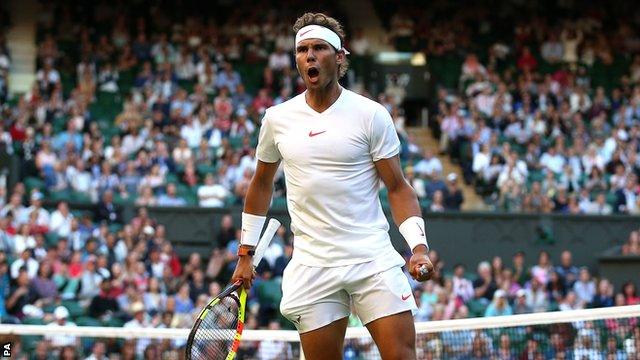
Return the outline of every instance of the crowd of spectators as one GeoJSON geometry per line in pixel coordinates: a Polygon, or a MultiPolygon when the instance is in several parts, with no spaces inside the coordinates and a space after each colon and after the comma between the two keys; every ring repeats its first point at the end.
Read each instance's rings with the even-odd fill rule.
{"type": "Polygon", "coordinates": [[[6,38],[6,33],[11,23],[8,12],[0,5],[0,104],[3,104],[7,100],[8,96],[9,67],[11,63],[6,38]]]}
{"type": "MultiPolygon", "coordinates": [[[[294,5],[285,14],[250,5],[225,8],[225,16],[204,21],[155,5],[127,10],[101,1],[88,7],[43,2],[40,13],[37,81],[27,94],[11,101],[6,95],[9,56],[0,27],[0,148],[21,158],[21,181],[10,189],[0,181],[0,315],[3,322],[65,326],[88,325],[170,328],[189,327],[201,307],[227,283],[236,259],[238,229],[231,216],[225,216],[208,259],[194,252],[185,263],[179,260],[164,226],[149,216],[145,206],[185,206],[222,207],[241,203],[256,164],[255,143],[262,113],[267,107],[285,101],[304,89],[293,65],[291,24],[298,13],[294,5]],[[126,221],[121,210],[122,203],[139,206],[136,216],[126,221]],[[95,212],[70,209],[69,203],[94,203],[95,212]],[[245,65],[264,65],[256,75],[245,65]]],[[[492,43],[488,56],[468,54],[454,88],[439,90],[434,118],[442,135],[440,145],[466,169],[463,180],[452,173],[445,176],[438,154],[417,147],[403,128],[404,120],[399,102],[389,90],[377,99],[391,112],[403,144],[403,161],[407,177],[431,211],[459,210],[463,200],[459,181],[474,182],[488,193],[496,207],[511,211],[562,211],[572,213],[637,212],[636,149],[635,64],[618,89],[595,88],[586,68],[599,61],[607,64],[606,41],[594,34],[598,22],[581,20],[581,32],[554,38],[557,28],[544,26],[534,34],[530,23],[516,26],[515,41],[492,43]],[[585,63],[582,42],[592,41],[592,64],[585,63]],[[542,61],[558,67],[554,72],[541,72],[542,61]],[[573,46],[580,56],[572,61],[566,51],[573,46]]],[[[474,276],[461,265],[444,264],[434,250],[430,254],[438,270],[435,279],[423,284],[413,284],[419,306],[416,321],[486,316],[639,303],[633,283],[616,292],[607,279],[593,279],[589,269],[573,266],[570,252],[564,251],[556,267],[545,252],[534,266],[527,266],[525,254],[516,254],[510,267],[499,257],[480,263],[474,276]]],[[[31,351],[38,360],[56,354],[101,359],[107,353],[121,353],[124,358],[157,358],[181,351],[184,341],[84,341],[72,336],[50,336],[43,341],[28,339],[16,344],[16,352],[31,351]]],[[[293,328],[278,312],[282,271],[293,253],[290,234],[282,227],[262,263],[250,297],[246,328],[293,328]]],[[[437,339],[457,353],[486,359],[481,351],[490,351],[483,335],[467,334],[466,339],[419,338],[419,351],[430,351],[437,339]]],[[[469,42],[448,26],[434,27],[434,37],[420,49],[437,56],[458,52],[469,42]]],[[[291,357],[290,345],[276,342],[242,342],[241,353],[262,359],[291,357]]],[[[400,47],[422,31],[402,11],[391,20],[400,47]]],[[[345,355],[376,353],[371,343],[349,343],[345,355]]],[[[638,232],[633,232],[621,252],[640,255],[638,232]]],[[[368,44],[362,32],[355,32],[352,50],[366,55],[368,44]]],[[[283,198],[285,191],[281,172],[276,185],[276,198],[283,198]]],[[[349,323],[360,325],[354,316],[349,323]]]]}
{"type": "Polygon", "coordinates": [[[440,138],[441,154],[448,154],[463,167],[465,183],[474,185],[492,209],[513,212],[584,214],[637,214],[640,210],[638,177],[640,173],[638,111],[640,98],[637,24],[631,21],[609,22],[614,18],[625,18],[638,12],[622,3],[593,2],[583,7],[568,7],[563,3],[545,5],[545,14],[533,15],[537,5],[502,2],[495,12],[489,12],[481,3],[470,3],[454,12],[449,4],[436,1],[428,5],[398,5],[389,22],[390,38],[398,49],[424,52],[431,61],[431,73],[436,79],[431,125],[440,138]]]}

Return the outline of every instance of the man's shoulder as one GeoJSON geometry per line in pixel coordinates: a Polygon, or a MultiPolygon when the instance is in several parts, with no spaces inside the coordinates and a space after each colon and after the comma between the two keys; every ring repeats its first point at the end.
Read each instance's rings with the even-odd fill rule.
{"type": "Polygon", "coordinates": [[[345,92],[345,99],[349,107],[353,109],[357,109],[366,111],[370,111],[372,114],[381,111],[388,113],[387,109],[381,104],[374,100],[347,89],[343,89],[345,92]]]}
{"type": "Polygon", "coordinates": [[[305,92],[302,93],[295,96],[290,99],[276,105],[270,106],[272,107],[267,108],[265,116],[266,117],[273,114],[277,114],[295,109],[299,109],[302,105],[304,100],[305,92]]]}

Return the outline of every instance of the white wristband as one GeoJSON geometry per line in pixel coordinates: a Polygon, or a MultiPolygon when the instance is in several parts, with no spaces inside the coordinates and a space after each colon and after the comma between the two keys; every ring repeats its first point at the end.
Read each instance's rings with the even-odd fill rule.
{"type": "Polygon", "coordinates": [[[250,214],[243,212],[242,215],[242,227],[240,243],[242,245],[246,245],[255,246],[258,244],[261,232],[265,222],[266,222],[266,216],[262,216],[250,214]]]}
{"type": "Polygon", "coordinates": [[[405,220],[399,227],[399,231],[402,235],[409,246],[412,253],[417,245],[425,245],[428,251],[429,248],[426,237],[425,226],[425,221],[420,217],[416,216],[412,216],[405,220]]]}

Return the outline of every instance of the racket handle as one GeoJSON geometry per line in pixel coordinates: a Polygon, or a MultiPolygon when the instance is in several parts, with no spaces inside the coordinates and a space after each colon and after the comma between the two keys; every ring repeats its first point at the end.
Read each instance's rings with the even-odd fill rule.
{"type": "Polygon", "coordinates": [[[253,259],[253,266],[257,267],[263,257],[265,252],[269,245],[276,232],[281,225],[281,224],[276,218],[271,218],[268,223],[266,228],[256,247],[255,252],[253,259]]]}

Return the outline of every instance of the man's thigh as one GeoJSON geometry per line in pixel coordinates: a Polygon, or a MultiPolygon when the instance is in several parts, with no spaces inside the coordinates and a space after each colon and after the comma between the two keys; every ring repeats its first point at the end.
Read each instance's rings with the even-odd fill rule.
{"type": "Polygon", "coordinates": [[[300,334],[301,343],[306,360],[341,360],[343,356],[343,351],[344,339],[349,317],[345,317],[320,328],[300,334]]]}
{"type": "Polygon", "coordinates": [[[368,323],[366,326],[373,338],[378,348],[383,360],[411,360],[416,358],[415,341],[416,336],[412,313],[408,311],[380,318],[368,323]]]}
{"type": "Polygon", "coordinates": [[[360,268],[354,268],[353,271],[365,274],[356,281],[350,282],[347,290],[351,295],[355,312],[365,325],[375,320],[392,315],[408,311],[411,312],[418,310],[409,281],[399,266],[392,267],[381,271],[373,271],[378,264],[374,261],[369,263],[359,265],[360,268]]]}
{"type": "Polygon", "coordinates": [[[350,301],[349,294],[344,289],[344,284],[340,275],[349,269],[308,267],[300,264],[290,263],[285,270],[282,283],[283,295],[281,302],[280,309],[283,316],[293,323],[301,334],[324,327],[349,316],[350,312],[350,301]]]}
{"type": "MultiPolygon", "coordinates": [[[[376,344],[383,359],[415,359],[415,330],[412,313],[417,308],[410,284],[406,276],[402,271],[400,267],[396,266],[363,278],[359,281],[352,284],[350,291],[356,313],[369,330],[376,344]]],[[[362,265],[365,266],[375,266],[375,264],[362,265]]],[[[369,269],[362,269],[363,274],[369,269]]]]}

